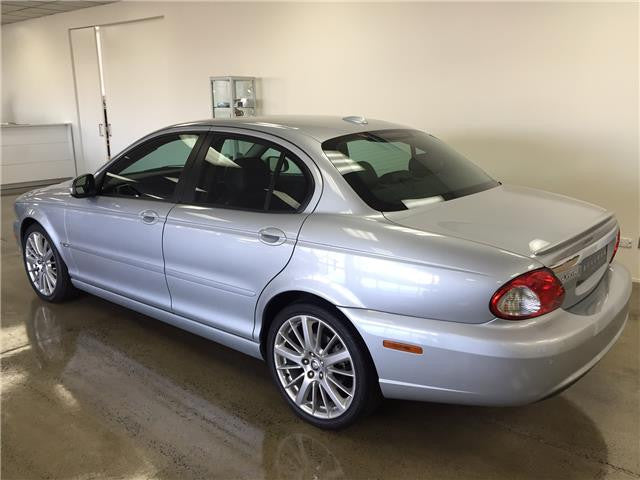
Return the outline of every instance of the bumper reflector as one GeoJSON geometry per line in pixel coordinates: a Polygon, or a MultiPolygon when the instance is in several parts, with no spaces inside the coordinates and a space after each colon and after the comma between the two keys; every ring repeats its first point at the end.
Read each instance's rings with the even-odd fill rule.
{"type": "Polygon", "coordinates": [[[389,340],[384,340],[382,345],[386,348],[397,350],[409,353],[418,354],[424,353],[422,347],[403,343],[398,342],[389,340]]]}

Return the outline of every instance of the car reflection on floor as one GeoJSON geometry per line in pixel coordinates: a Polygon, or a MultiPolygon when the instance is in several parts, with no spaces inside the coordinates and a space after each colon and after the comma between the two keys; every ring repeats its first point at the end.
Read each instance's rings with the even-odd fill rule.
{"type": "Polygon", "coordinates": [[[345,477],[342,465],[326,444],[304,433],[277,433],[277,427],[266,432],[227,409],[215,404],[151,369],[117,348],[101,340],[100,335],[85,329],[69,335],[51,307],[36,301],[27,325],[27,336],[40,368],[46,372],[46,377],[58,379],[50,386],[56,391],[50,398],[57,398],[62,405],[51,405],[50,414],[56,414],[56,409],[89,410],[112,435],[133,437],[136,446],[126,450],[120,469],[127,470],[135,465],[135,473],[129,470],[127,474],[150,474],[167,467],[170,472],[175,466],[187,468],[195,476],[215,475],[226,478],[296,478],[337,479],[345,477]]]}

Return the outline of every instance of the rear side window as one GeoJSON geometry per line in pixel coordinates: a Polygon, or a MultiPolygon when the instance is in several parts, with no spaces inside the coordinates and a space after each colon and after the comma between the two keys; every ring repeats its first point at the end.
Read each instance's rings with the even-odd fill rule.
{"type": "Polygon", "coordinates": [[[324,142],[322,148],[329,159],[355,192],[372,208],[379,211],[399,211],[448,200],[495,187],[499,184],[475,165],[434,137],[420,131],[399,129],[358,133],[335,138],[324,142]]]}
{"type": "Polygon", "coordinates": [[[208,148],[198,171],[196,184],[193,193],[194,203],[199,204],[256,211],[283,212],[296,212],[302,207],[311,191],[310,178],[302,162],[285,149],[260,139],[230,136],[216,136],[208,148]]]}

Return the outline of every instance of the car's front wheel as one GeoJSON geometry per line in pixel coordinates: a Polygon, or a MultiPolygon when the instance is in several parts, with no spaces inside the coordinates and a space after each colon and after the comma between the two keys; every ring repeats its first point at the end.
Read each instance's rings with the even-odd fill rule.
{"type": "Polygon", "coordinates": [[[283,309],[276,317],[270,327],[267,348],[267,360],[272,374],[283,396],[299,416],[318,427],[329,429],[343,428],[353,422],[364,413],[372,409],[378,398],[377,379],[364,345],[355,331],[333,312],[315,304],[297,303],[283,309]]]}
{"type": "Polygon", "coordinates": [[[46,231],[38,224],[32,224],[26,231],[23,238],[23,259],[26,272],[31,285],[38,296],[44,300],[51,302],[59,302],[73,295],[76,291],[70,280],[66,265],[46,231]]]}

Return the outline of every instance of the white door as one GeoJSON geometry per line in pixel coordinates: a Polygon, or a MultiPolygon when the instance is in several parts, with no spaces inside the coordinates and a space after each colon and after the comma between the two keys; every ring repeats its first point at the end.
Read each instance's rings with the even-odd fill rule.
{"type": "Polygon", "coordinates": [[[104,118],[95,32],[93,27],[71,30],[71,38],[78,106],[79,120],[79,138],[81,144],[77,146],[78,160],[78,173],[94,172],[108,160],[104,123],[104,118]]]}
{"type": "Polygon", "coordinates": [[[166,52],[166,33],[163,29],[164,19],[151,19],[113,25],[101,26],[99,31],[102,50],[102,60],[108,116],[111,136],[110,141],[112,157],[117,154],[137,139],[155,130],[179,121],[171,104],[172,98],[168,85],[169,65],[166,52]]]}

